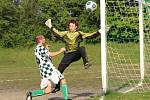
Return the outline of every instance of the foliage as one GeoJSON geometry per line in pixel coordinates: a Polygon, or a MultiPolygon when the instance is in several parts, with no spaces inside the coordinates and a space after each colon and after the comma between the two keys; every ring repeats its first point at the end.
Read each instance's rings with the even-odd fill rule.
{"type": "MultiPolygon", "coordinates": [[[[80,2],[77,0],[23,0],[2,0],[0,4],[0,37],[0,45],[7,48],[11,47],[24,46],[31,46],[34,42],[34,37],[38,34],[43,34],[47,38],[50,40],[55,40],[52,35],[52,31],[47,28],[44,23],[49,18],[51,18],[54,26],[58,29],[64,31],[62,30],[67,30],[66,22],[71,18],[75,18],[80,22],[80,26],[79,30],[85,32],[93,32],[98,30],[100,26],[99,0],[95,0],[98,6],[97,10],[93,12],[89,12],[85,9],[85,5],[88,0],[80,0],[80,2]]],[[[107,36],[108,40],[112,41],[112,39],[118,42],[138,42],[138,16],[137,13],[132,13],[131,15],[130,11],[137,12],[138,12],[138,7],[137,2],[130,2],[132,3],[126,2],[122,2],[118,4],[118,0],[107,0],[107,5],[106,5],[108,13],[107,14],[107,22],[110,27],[110,29],[107,36]],[[119,8],[111,9],[114,7],[118,7],[119,8]],[[114,2],[109,2],[109,1],[113,1],[114,2]],[[124,17],[119,17],[119,16],[123,16],[124,17]],[[129,13],[124,13],[127,12],[129,13]],[[124,22],[122,21],[125,20],[124,22]]],[[[85,41],[88,43],[95,43],[100,42],[100,37],[90,40],[85,41]]],[[[146,27],[149,27],[148,22],[149,24],[149,20],[146,20],[146,27]]],[[[144,12],[146,12],[145,9],[144,12]]]]}
{"type": "MultiPolygon", "coordinates": [[[[138,12],[138,7],[137,7],[138,5],[132,3],[132,5],[127,2],[126,1],[126,5],[125,2],[121,2],[113,1],[115,2],[110,2],[106,5],[110,7],[108,7],[107,20],[108,22],[111,27],[111,29],[108,34],[108,39],[119,42],[129,42],[133,41],[137,42],[138,40],[138,13],[133,13],[133,11],[136,12],[138,12]]],[[[109,1],[111,0],[107,0],[109,1]]]]}
{"type": "Polygon", "coordinates": [[[60,30],[66,30],[66,23],[69,18],[73,17],[80,21],[81,25],[81,26],[80,30],[87,31],[85,32],[97,30],[98,29],[97,21],[95,25],[95,19],[97,20],[99,19],[99,15],[95,12],[91,14],[85,10],[85,6],[86,0],[81,0],[80,3],[76,0],[69,0],[71,1],[65,0],[16,0],[2,0],[0,4],[0,28],[1,26],[0,33],[0,45],[7,48],[12,47],[23,46],[32,45],[34,42],[34,37],[38,34],[42,34],[44,35],[51,40],[52,39],[51,32],[45,25],[45,21],[49,18],[51,18],[53,22],[53,25],[60,30]]]}

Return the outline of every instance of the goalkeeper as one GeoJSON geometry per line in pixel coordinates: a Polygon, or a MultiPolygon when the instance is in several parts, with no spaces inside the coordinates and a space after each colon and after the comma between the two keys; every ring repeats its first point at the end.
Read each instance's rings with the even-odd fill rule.
{"type": "Polygon", "coordinates": [[[58,67],[58,69],[62,74],[64,71],[72,62],[77,61],[82,57],[83,61],[83,62],[85,69],[89,68],[91,65],[91,63],[90,63],[86,53],[85,47],[81,46],[80,47],[80,42],[84,39],[89,39],[94,38],[99,35],[99,32],[89,33],[84,33],[80,31],[77,31],[77,30],[79,27],[79,22],[74,19],[69,20],[68,25],[69,31],[61,31],[61,32],[56,29],[57,28],[52,27],[51,19],[48,19],[45,24],[54,31],[54,35],[56,35],[58,37],[62,38],[62,39],[65,43],[66,51],[63,58],[60,63],[58,67]]]}
{"type": "Polygon", "coordinates": [[[100,29],[98,32],[88,33],[84,33],[80,31],[77,31],[77,30],[79,27],[79,22],[74,19],[69,20],[68,25],[68,29],[70,30],[66,31],[59,31],[55,28],[52,26],[51,19],[48,19],[45,23],[48,27],[54,31],[54,35],[56,35],[56,36],[61,38],[65,43],[66,51],[64,54],[64,56],[61,61],[58,67],[58,69],[62,74],[66,68],[73,62],[78,61],[82,56],[83,62],[85,69],[89,68],[91,65],[91,63],[90,63],[86,53],[85,47],[81,46],[80,47],[80,42],[84,39],[91,39],[96,37],[100,35],[100,29]]]}

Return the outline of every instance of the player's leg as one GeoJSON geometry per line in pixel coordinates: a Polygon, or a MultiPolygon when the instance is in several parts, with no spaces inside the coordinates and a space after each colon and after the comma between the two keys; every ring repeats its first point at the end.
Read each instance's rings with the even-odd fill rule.
{"type": "MultiPolygon", "coordinates": [[[[80,53],[76,51],[74,52],[73,52],[65,54],[58,67],[58,70],[61,72],[59,73],[63,73],[66,68],[73,62],[79,60],[81,57],[80,53]]],[[[55,93],[60,90],[60,81],[58,84],[57,83],[55,87],[53,91],[52,89],[52,93],[55,93]]]]}
{"type": "MultiPolygon", "coordinates": [[[[72,61],[72,56],[69,54],[65,54],[58,67],[58,71],[59,69],[60,73],[63,73],[65,69],[69,66],[72,61]]],[[[57,83],[59,84],[56,84],[55,88],[50,92],[55,93],[59,91],[60,91],[60,82],[57,83]]]]}
{"type": "Polygon", "coordinates": [[[81,56],[77,54],[76,50],[75,52],[68,53],[64,54],[64,56],[60,63],[58,67],[58,70],[61,72],[59,73],[63,73],[66,68],[73,62],[79,60],[81,56]],[[79,57],[78,58],[78,56],[79,56],[79,57]]]}
{"type": "MultiPolygon", "coordinates": [[[[59,69],[60,73],[63,73],[65,69],[69,66],[72,61],[72,58],[70,54],[65,54],[58,67],[58,71],[59,69]]],[[[58,82],[58,85],[57,83],[55,87],[51,92],[51,93],[55,93],[59,91],[60,91],[60,82],[58,82]]]]}
{"type": "Polygon", "coordinates": [[[65,80],[63,75],[56,69],[55,69],[50,77],[49,77],[51,81],[55,84],[58,84],[60,81],[61,91],[63,96],[65,100],[68,100],[68,87],[65,80]]]}
{"type": "Polygon", "coordinates": [[[40,89],[33,91],[32,92],[32,97],[40,96],[46,94],[50,93],[51,89],[51,85],[49,83],[45,89],[40,89]]]}
{"type": "Polygon", "coordinates": [[[91,64],[87,55],[87,53],[85,47],[82,46],[78,48],[78,50],[81,54],[81,56],[83,60],[83,62],[85,69],[89,68],[92,64],[91,64]]]}
{"type": "Polygon", "coordinates": [[[41,89],[38,89],[31,92],[31,91],[27,93],[27,95],[26,100],[32,100],[33,97],[42,96],[42,95],[50,93],[51,89],[51,85],[49,81],[46,79],[42,79],[41,82],[41,89]]]}
{"type": "Polygon", "coordinates": [[[68,87],[66,83],[66,81],[67,80],[64,79],[60,80],[61,86],[61,91],[65,100],[68,100],[68,87]]]}

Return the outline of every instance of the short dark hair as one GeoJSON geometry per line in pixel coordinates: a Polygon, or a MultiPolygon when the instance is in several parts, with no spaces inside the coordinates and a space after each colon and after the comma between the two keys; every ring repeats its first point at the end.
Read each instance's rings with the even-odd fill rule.
{"type": "Polygon", "coordinates": [[[76,25],[78,29],[79,27],[79,22],[75,19],[70,19],[68,22],[68,26],[69,28],[69,24],[72,23],[76,25]]]}

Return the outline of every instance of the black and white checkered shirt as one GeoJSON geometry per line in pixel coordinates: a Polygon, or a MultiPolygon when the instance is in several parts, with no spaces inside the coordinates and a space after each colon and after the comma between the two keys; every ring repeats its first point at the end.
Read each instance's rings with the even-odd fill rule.
{"type": "Polygon", "coordinates": [[[54,68],[55,70],[55,68],[52,63],[51,60],[51,59],[48,52],[49,52],[48,49],[41,45],[37,45],[35,49],[34,50],[37,64],[39,65],[40,73],[41,77],[45,78],[51,75],[51,74],[53,70],[54,68]]]}

